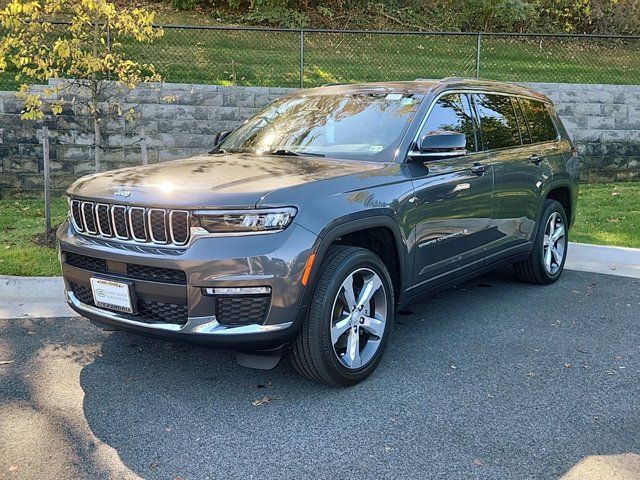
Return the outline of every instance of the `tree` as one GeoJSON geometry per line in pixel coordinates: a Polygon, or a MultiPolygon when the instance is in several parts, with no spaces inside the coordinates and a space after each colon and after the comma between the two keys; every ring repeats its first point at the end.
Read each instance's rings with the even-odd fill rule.
{"type": "Polygon", "coordinates": [[[83,103],[93,125],[95,170],[100,171],[100,122],[103,115],[109,113],[124,114],[118,102],[109,103],[114,89],[131,88],[144,81],[160,81],[152,64],[142,64],[129,58],[125,47],[138,42],[151,42],[163,34],[162,30],[153,27],[154,13],[141,8],[121,8],[106,0],[12,0],[0,13],[0,25],[8,32],[0,41],[0,72],[10,68],[16,71],[16,81],[22,82],[19,94],[26,104],[22,112],[22,119],[35,120],[44,118],[46,112],[59,116],[66,104],[83,103]],[[68,79],[52,87],[36,91],[30,90],[30,83],[42,83],[54,78],[68,79]],[[51,19],[66,20],[69,24],[57,22],[51,19]]]}

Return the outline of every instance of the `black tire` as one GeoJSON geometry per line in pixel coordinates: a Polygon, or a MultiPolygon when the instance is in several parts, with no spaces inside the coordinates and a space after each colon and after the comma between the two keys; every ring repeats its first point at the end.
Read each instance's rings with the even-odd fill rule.
{"type": "Polygon", "coordinates": [[[390,276],[382,260],[372,252],[363,248],[344,246],[333,246],[328,251],[321,265],[315,284],[308,315],[304,320],[299,333],[290,345],[289,358],[296,371],[312,380],[334,386],[346,387],[354,385],[362,381],[374,371],[380,361],[389,339],[395,309],[393,288],[390,276]],[[331,339],[332,317],[336,299],[341,290],[342,284],[349,275],[359,269],[367,269],[375,272],[381,281],[386,299],[386,319],[379,346],[371,360],[360,368],[354,369],[347,368],[338,357],[331,339]]]}
{"type": "Polygon", "coordinates": [[[514,270],[518,279],[524,282],[533,284],[548,285],[557,281],[563,272],[568,244],[568,223],[566,214],[562,205],[558,202],[554,200],[546,200],[541,218],[538,224],[532,252],[530,256],[527,260],[513,264],[514,270]],[[560,214],[565,231],[564,235],[565,247],[563,256],[556,272],[550,273],[545,266],[544,257],[544,251],[545,231],[550,218],[555,213],[560,214]]]}

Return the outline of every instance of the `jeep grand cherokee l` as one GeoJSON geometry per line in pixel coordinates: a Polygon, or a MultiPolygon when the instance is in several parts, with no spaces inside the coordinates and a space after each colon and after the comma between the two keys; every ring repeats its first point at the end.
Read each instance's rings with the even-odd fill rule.
{"type": "Polygon", "coordinates": [[[562,273],[568,246],[568,232],[575,216],[579,171],[578,156],[549,99],[524,87],[486,81],[447,79],[442,80],[331,86],[298,91],[271,104],[232,133],[219,135],[210,154],[173,162],[123,169],[81,178],[69,188],[70,215],[58,232],[67,299],[72,308],[103,328],[124,330],[236,350],[240,364],[262,368],[275,367],[285,346],[295,369],[307,378],[333,385],[348,386],[363,380],[376,368],[388,343],[395,310],[423,298],[431,290],[461,281],[509,262],[521,280],[541,285],[555,282],[562,273]]]}

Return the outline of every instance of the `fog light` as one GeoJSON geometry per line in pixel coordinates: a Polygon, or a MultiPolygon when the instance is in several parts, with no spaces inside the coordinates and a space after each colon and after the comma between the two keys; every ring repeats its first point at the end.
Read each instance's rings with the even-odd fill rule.
{"type": "Polygon", "coordinates": [[[271,293],[271,288],[267,286],[263,287],[226,287],[204,288],[204,293],[207,295],[223,295],[227,296],[240,295],[267,295],[271,293]]]}

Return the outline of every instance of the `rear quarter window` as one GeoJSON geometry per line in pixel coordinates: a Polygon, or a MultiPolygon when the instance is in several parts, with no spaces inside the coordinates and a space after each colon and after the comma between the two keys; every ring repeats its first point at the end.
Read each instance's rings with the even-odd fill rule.
{"type": "Polygon", "coordinates": [[[512,105],[510,96],[491,94],[474,94],[474,98],[477,112],[479,117],[483,148],[485,150],[517,146],[521,146],[521,141],[519,128],[514,109],[512,105]]]}
{"type": "Polygon", "coordinates": [[[551,117],[550,113],[546,104],[542,102],[523,98],[521,102],[528,124],[531,137],[532,143],[555,141],[558,135],[556,127],[551,117]]]}

